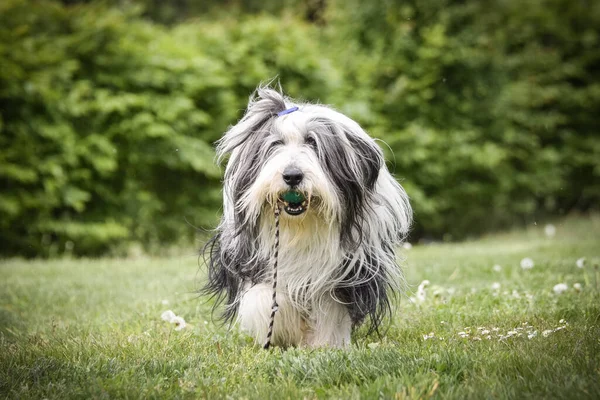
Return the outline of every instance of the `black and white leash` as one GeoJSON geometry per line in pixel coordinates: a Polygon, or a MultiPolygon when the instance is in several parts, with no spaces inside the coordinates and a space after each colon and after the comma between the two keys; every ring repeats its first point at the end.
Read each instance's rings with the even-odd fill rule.
{"type": "Polygon", "coordinates": [[[278,257],[279,247],[279,236],[280,232],[279,227],[280,211],[280,207],[277,203],[274,209],[275,229],[275,239],[273,259],[273,300],[271,313],[269,326],[266,340],[263,348],[268,349],[271,345],[275,316],[275,315],[278,310],[278,306],[276,298],[277,278],[278,257]]]}
{"type": "MultiPolygon", "coordinates": [[[[273,259],[273,297],[272,308],[269,325],[267,336],[265,343],[263,346],[264,349],[269,349],[271,345],[275,316],[278,310],[278,306],[276,298],[277,278],[278,257],[279,247],[279,238],[280,230],[279,232],[280,204],[276,203],[274,208],[275,230],[275,239],[273,259]]],[[[277,116],[280,117],[294,112],[299,110],[299,106],[294,106],[290,108],[277,113],[277,116]]]]}

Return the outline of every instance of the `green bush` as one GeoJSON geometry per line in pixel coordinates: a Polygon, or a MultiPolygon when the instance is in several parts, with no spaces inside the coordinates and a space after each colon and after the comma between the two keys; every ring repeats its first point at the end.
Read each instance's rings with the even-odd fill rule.
{"type": "Polygon", "coordinates": [[[150,250],[160,245],[191,241],[195,233],[193,227],[212,228],[216,223],[220,206],[220,170],[214,166],[212,144],[239,115],[256,84],[277,74],[290,83],[289,88],[303,88],[311,95],[329,86],[321,60],[304,25],[290,20],[284,32],[273,18],[261,17],[245,22],[214,23],[181,25],[171,30],[140,19],[136,10],[125,11],[100,5],[61,6],[51,2],[28,2],[24,0],[11,0],[0,6],[0,107],[1,111],[0,162],[0,253],[34,256],[62,253],[64,249],[79,254],[96,254],[138,242],[150,250]],[[295,57],[302,57],[302,64],[295,63],[295,57]]]}
{"type": "Polygon", "coordinates": [[[68,2],[5,0],[0,5],[0,255],[50,256],[66,252],[91,255],[123,250],[136,243],[150,250],[194,239],[195,227],[212,228],[220,215],[220,170],[213,165],[213,142],[240,117],[249,96],[258,83],[277,77],[291,96],[332,104],[362,123],[371,134],[385,141],[392,168],[411,196],[417,221],[412,240],[423,236],[457,238],[573,210],[594,207],[600,199],[600,143],[596,119],[600,111],[600,3],[562,0],[537,0],[525,6],[519,1],[475,2],[422,0],[374,2],[348,1],[284,6],[266,2],[263,10],[278,10],[276,17],[261,13],[259,3],[253,4],[250,15],[234,4],[230,17],[222,6],[185,1],[185,10],[214,10],[168,27],[147,18],[173,23],[181,20],[181,10],[165,3],[166,11],[145,12],[120,2],[68,2]],[[311,14],[317,25],[300,19],[311,14]]]}
{"type": "Polygon", "coordinates": [[[600,200],[600,141],[596,117],[600,111],[600,33],[600,3],[562,0],[538,0],[525,5],[518,1],[465,3],[461,1],[403,0],[372,3],[353,1],[336,3],[331,15],[332,31],[350,51],[341,51],[352,86],[361,88],[348,112],[358,109],[356,117],[363,120],[371,132],[385,140],[393,150],[397,175],[405,178],[404,183],[413,200],[417,225],[413,236],[462,237],[525,222],[533,222],[536,218],[591,207],[600,200]]]}

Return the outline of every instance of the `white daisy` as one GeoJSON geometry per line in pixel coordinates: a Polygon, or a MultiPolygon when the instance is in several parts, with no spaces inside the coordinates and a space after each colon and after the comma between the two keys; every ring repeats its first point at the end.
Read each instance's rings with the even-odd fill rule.
{"type": "Polygon", "coordinates": [[[531,339],[537,336],[537,331],[534,331],[528,334],[528,339],[531,339]]]}
{"type": "Polygon", "coordinates": [[[564,292],[568,290],[568,286],[564,283],[558,283],[560,284],[556,284],[553,288],[554,293],[558,294],[562,294],[564,292]]]}
{"type": "Polygon", "coordinates": [[[520,265],[522,269],[526,270],[530,269],[534,267],[534,262],[531,258],[527,257],[521,260],[520,265]]]}
{"type": "Polygon", "coordinates": [[[545,227],[544,231],[546,236],[550,238],[554,237],[556,233],[556,229],[554,225],[550,224],[547,224],[545,227]]]}
{"type": "Polygon", "coordinates": [[[497,272],[501,272],[502,270],[502,266],[500,265],[496,264],[492,267],[493,271],[497,272]]]}
{"type": "Polygon", "coordinates": [[[418,301],[422,302],[425,301],[426,297],[426,293],[425,288],[426,287],[431,283],[427,280],[425,280],[421,282],[421,283],[418,287],[416,296],[418,301]]]}
{"type": "Polygon", "coordinates": [[[576,262],[576,266],[579,268],[584,268],[586,261],[585,257],[581,257],[583,258],[579,258],[576,262]]]}
{"type": "Polygon", "coordinates": [[[580,292],[582,289],[582,285],[579,283],[575,283],[574,282],[573,287],[577,292],[580,292]]]}
{"type": "Polygon", "coordinates": [[[405,242],[402,247],[404,248],[402,249],[409,250],[413,248],[411,247],[413,247],[411,243],[407,242],[405,242]]]}
{"type": "Polygon", "coordinates": [[[502,285],[498,282],[494,282],[491,286],[491,289],[496,291],[500,290],[501,286],[502,285]]]}
{"type": "Polygon", "coordinates": [[[180,330],[184,329],[186,327],[186,323],[184,319],[182,317],[176,316],[170,322],[176,325],[175,330],[179,331],[180,330]]]}
{"type": "Polygon", "coordinates": [[[163,305],[167,305],[169,304],[169,300],[165,299],[161,301],[162,306],[163,305]]]}
{"type": "Polygon", "coordinates": [[[170,310],[166,310],[168,311],[164,311],[161,315],[161,319],[168,322],[172,322],[176,316],[174,312],[170,310]]]}

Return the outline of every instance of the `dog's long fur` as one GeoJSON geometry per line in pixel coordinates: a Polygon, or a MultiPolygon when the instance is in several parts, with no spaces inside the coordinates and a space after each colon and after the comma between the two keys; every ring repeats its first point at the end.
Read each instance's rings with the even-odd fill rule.
{"type": "Polygon", "coordinates": [[[228,130],[218,144],[217,151],[219,163],[228,158],[224,179],[224,214],[215,236],[209,241],[204,252],[208,270],[208,282],[204,290],[226,302],[224,319],[236,321],[260,343],[265,340],[270,311],[272,263],[271,259],[275,237],[273,209],[281,193],[291,189],[282,178],[283,169],[292,166],[302,171],[304,178],[297,188],[311,199],[307,210],[297,217],[281,212],[277,301],[279,305],[272,342],[279,345],[335,346],[340,347],[349,345],[351,329],[368,319],[371,330],[377,330],[390,308],[389,295],[399,289],[403,278],[396,260],[395,248],[404,240],[410,226],[412,214],[406,193],[387,170],[381,150],[356,122],[326,106],[295,102],[273,89],[258,87],[242,119],[228,130]],[[276,114],[297,105],[300,110],[281,116],[276,114]]]}

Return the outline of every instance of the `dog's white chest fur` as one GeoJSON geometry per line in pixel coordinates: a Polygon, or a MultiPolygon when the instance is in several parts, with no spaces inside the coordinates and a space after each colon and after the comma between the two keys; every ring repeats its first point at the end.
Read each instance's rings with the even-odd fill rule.
{"type": "MultiPolygon", "coordinates": [[[[278,265],[278,273],[281,291],[287,294],[298,307],[311,307],[307,302],[325,291],[332,289],[331,281],[344,254],[339,244],[339,232],[333,227],[326,225],[322,219],[315,215],[308,215],[298,221],[287,218],[283,214],[280,224],[280,235],[278,265]]],[[[261,221],[260,244],[261,257],[271,261],[274,247],[274,224],[272,216],[261,221]]]]}

